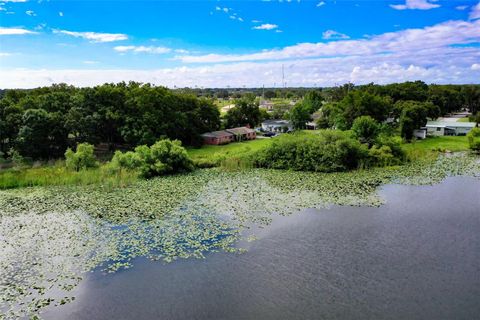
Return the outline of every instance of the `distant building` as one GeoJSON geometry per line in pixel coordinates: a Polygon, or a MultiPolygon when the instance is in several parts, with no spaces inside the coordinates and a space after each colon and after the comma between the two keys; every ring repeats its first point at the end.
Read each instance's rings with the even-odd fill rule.
{"type": "Polygon", "coordinates": [[[231,133],[226,131],[216,131],[212,132],[208,132],[201,135],[203,139],[204,144],[214,145],[218,145],[227,144],[235,140],[235,136],[231,133]]]}
{"type": "Polygon", "coordinates": [[[260,108],[262,108],[268,111],[272,111],[274,107],[274,103],[270,101],[264,100],[260,102],[259,107],[260,108]]]}
{"type": "Polygon", "coordinates": [[[228,129],[224,130],[234,135],[234,140],[237,141],[253,140],[256,139],[256,134],[255,130],[252,129],[247,127],[238,127],[236,128],[235,128],[228,129]]]}
{"type": "Polygon", "coordinates": [[[286,120],[265,120],[261,125],[263,131],[270,132],[286,132],[292,130],[293,130],[293,126],[291,125],[290,121],[286,120]]]}
{"type": "Polygon", "coordinates": [[[473,122],[452,122],[432,121],[428,121],[426,127],[427,131],[427,135],[432,136],[456,136],[465,135],[472,129],[478,125],[473,122]]]}
{"type": "Polygon", "coordinates": [[[252,140],[256,138],[256,132],[250,128],[244,127],[239,127],[237,128],[233,128],[220,131],[208,132],[201,135],[204,144],[213,145],[218,145],[227,144],[231,142],[238,141],[252,140]]]}

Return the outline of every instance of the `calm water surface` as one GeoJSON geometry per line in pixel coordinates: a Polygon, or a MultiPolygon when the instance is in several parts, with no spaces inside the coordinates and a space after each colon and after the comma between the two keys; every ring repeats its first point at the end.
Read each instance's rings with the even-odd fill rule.
{"type": "Polygon", "coordinates": [[[441,184],[433,186],[386,186],[380,191],[388,203],[380,208],[354,207],[335,207],[319,211],[311,210],[285,217],[276,217],[273,223],[258,234],[258,240],[248,244],[248,252],[242,255],[222,253],[211,253],[203,260],[189,259],[167,264],[137,258],[133,268],[110,276],[95,272],[89,275],[78,288],[75,302],[52,309],[42,315],[46,319],[317,319],[478,319],[480,314],[480,180],[472,178],[450,178],[441,184]]]}

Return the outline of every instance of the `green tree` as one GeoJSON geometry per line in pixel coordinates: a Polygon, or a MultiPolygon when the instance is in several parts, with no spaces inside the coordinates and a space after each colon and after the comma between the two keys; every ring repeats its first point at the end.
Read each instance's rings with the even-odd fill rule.
{"type": "Polygon", "coordinates": [[[339,103],[343,111],[343,116],[345,120],[347,129],[351,128],[354,120],[355,119],[361,116],[370,116],[374,119],[379,122],[385,121],[393,107],[391,98],[372,94],[368,92],[358,91],[353,91],[348,93],[346,97],[339,103]]]}
{"type": "Polygon", "coordinates": [[[313,91],[308,91],[304,98],[303,103],[308,110],[310,114],[312,114],[317,111],[322,107],[323,99],[322,95],[319,91],[315,90],[313,91]]]}
{"type": "Polygon", "coordinates": [[[469,144],[470,149],[476,152],[480,152],[480,128],[476,127],[475,126],[467,135],[467,137],[469,144]]]}
{"type": "Polygon", "coordinates": [[[20,153],[24,156],[31,157],[36,159],[40,158],[47,159],[51,157],[50,142],[49,136],[51,129],[51,123],[49,115],[44,109],[29,109],[23,114],[22,121],[22,125],[19,130],[17,141],[20,153]]]}
{"type": "Polygon", "coordinates": [[[257,103],[252,99],[244,98],[236,101],[236,106],[228,111],[225,117],[225,127],[230,128],[244,126],[249,125],[250,127],[254,127],[258,125],[261,121],[261,115],[260,110],[257,103]]]}
{"type": "Polygon", "coordinates": [[[367,144],[370,148],[377,138],[380,131],[380,127],[378,123],[372,117],[368,116],[362,116],[355,119],[352,126],[352,130],[356,138],[362,143],[367,144]]]}
{"type": "Polygon", "coordinates": [[[400,125],[401,136],[408,141],[412,140],[414,130],[419,128],[425,126],[427,121],[428,109],[424,103],[420,103],[415,101],[404,101],[401,106],[400,125]]]}
{"type": "Polygon", "coordinates": [[[299,130],[307,128],[306,127],[306,123],[311,120],[311,116],[310,111],[310,107],[302,102],[301,103],[297,103],[288,113],[288,117],[292,124],[295,130],[299,130]]]}
{"type": "Polygon", "coordinates": [[[265,90],[264,97],[267,99],[271,99],[276,97],[276,95],[275,91],[271,90],[267,90],[266,92],[265,90]]]}

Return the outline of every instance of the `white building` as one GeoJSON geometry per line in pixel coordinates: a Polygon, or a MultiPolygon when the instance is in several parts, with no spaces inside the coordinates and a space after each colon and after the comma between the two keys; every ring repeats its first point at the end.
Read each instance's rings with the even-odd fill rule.
{"type": "Polygon", "coordinates": [[[293,130],[293,126],[291,125],[290,121],[286,120],[266,120],[260,125],[262,126],[262,130],[268,132],[285,132],[293,130]]]}
{"type": "Polygon", "coordinates": [[[432,121],[428,121],[426,126],[427,130],[427,135],[432,136],[447,136],[449,135],[454,136],[465,135],[472,129],[478,125],[474,122],[450,122],[432,121]]]}

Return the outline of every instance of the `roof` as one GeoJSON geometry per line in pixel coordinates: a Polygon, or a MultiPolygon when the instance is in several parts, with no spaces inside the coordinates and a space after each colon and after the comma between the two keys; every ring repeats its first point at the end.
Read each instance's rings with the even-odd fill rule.
{"type": "Polygon", "coordinates": [[[233,134],[229,132],[225,131],[216,131],[212,132],[208,132],[200,135],[203,137],[220,138],[225,137],[229,137],[233,136],[233,134]]]}
{"type": "Polygon", "coordinates": [[[245,127],[238,127],[236,128],[227,129],[224,131],[227,131],[235,135],[241,135],[250,133],[254,133],[255,131],[255,130],[245,127]]]}
{"type": "Polygon", "coordinates": [[[451,122],[433,121],[428,121],[426,125],[428,127],[440,127],[459,128],[472,128],[476,127],[477,124],[474,122],[451,122]]]}
{"type": "Polygon", "coordinates": [[[286,120],[266,120],[262,122],[262,125],[275,125],[284,126],[288,126],[290,125],[290,121],[286,120]]]}

